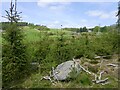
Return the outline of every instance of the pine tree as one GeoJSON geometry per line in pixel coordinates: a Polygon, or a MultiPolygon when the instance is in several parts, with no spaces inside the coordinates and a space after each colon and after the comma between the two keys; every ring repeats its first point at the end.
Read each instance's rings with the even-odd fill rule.
{"type": "Polygon", "coordinates": [[[7,18],[10,22],[11,23],[7,26],[8,28],[6,30],[4,35],[3,36],[3,37],[5,41],[4,40],[3,44],[2,48],[3,46],[2,59],[2,77],[3,85],[4,89],[6,87],[10,87],[10,83],[19,80],[25,76],[29,73],[29,63],[27,57],[26,51],[26,47],[23,42],[24,37],[23,36],[22,30],[20,30],[20,29],[17,25],[17,23],[20,19],[18,13],[17,15],[16,6],[16,0],[15,0],[15,4],[13,4],[12,0],[11,3],[10,11],[5,10],[7,14],[5,18],[7,18]]]}

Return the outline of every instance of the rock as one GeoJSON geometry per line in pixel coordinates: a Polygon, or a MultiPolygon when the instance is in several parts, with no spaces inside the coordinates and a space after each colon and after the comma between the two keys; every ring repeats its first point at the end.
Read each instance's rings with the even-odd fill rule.
{"type": "Polygon", "coordinates": [[[67,61],[63,63],[59,64],[53,72],[54,76],[53,78],[56,80],[56,79],[59,80],[65,80],[69,75],[69,74],[73,69],[74,67],[78,73],[79,70],[80,72],[79,61],[75,60],[77,61],[74,61],[70,60],[72,61],[67,61]]]}

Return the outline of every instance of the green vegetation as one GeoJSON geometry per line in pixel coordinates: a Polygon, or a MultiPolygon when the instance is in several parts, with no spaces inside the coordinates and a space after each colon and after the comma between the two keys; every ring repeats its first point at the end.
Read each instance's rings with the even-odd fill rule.
{"type": "Polygon", "coordinates": [[[118,48],[119,48],[120,40],[120,36],[118,32],[118,27],[115,26],[117,25],[109,26],[103,26],[105,27],[95,26],[94,28],[90,28],[89,31],[86,27],[74,28],[67,28],[55,29],[51,29],[46,26],[40,25],[35,25],[31,23],[23,22],[19,22],[17,21],[21,19],[20,18],[16,10],[16,2],[15,5],[15,10],[12,9],[14,9],[14,5],[11,0],[11,4],[10,11],[6,11],[7,15],[6,15],[10,22],[4,22],[0,23],[0,25],[2,28],[2,35],[0,35],[0,40],[2,44],[2,82],[3,88],[58,88],[117,88],[118,86],[118,80],[115,80],[119,77],[114,74],[117,74],[118,69],[109,67],[105,64],[112,63],[118,63],[118,58],[113,56],[119,54],[118,48]],[[90,71],[96,74],[101,70],[105,70],[107,72],[104,77],[109,77],[109,79],[110,83],[105,85],[98,84],[94,84],[92,81],[94,77],[90,75],[83,71],[79,72],[79,73],[73,68],[72,72],[69,75],[70,77],[63,81],[59,81],[56,85],[53,85],[50,81],[46,80],[41,80],[42,76],[48,75],[51,70],[52,67],[56,67],[59,64],[66,61],[71,60],[73,58],[81,59],[80,64],[90,71]],[[101,64],[101,59],[95,59],[95,56],[104,56],[108,58],[104,59],[104,63],[101,64]]]}
{"type": "Polygon", "coordinates": [[[18,80],[16,79],[20,79],[24,77],[28,74],[29,74],[29,70],[30,66],[29,68],[30,63],[29,63],[27,54],[26,53],[26,47],[22,40],[23,39],[23,35],[21,31],[16,25],[17,24],[12,24],[10,25],[9,25],[7,30],[3,36],[6,41],[6,42],[7,43],[3,42],[2,59],[3,60],[2,65],[2,73],[3,83],[3,87],[8,86],[9,88],[9,83],[18,80]],[[19,73],[20,72],[22,73],[19,73]]]}
{"type": "MultiPolygon", "coordinates": [[[[27,72],[23,72],[26,73],[33,72],[30,76],[20,83],[12,84],[13,87],[24,87],[33,88],[48,87],[52,87],[52,85],[49,81],[43,80],[44,81],[39,81],[42,77],[43,76],[48,74],[51,69],[52,66],[56,67],[59,64],[65,61],[72,59],[74,57],[79,58],[81,57],[88,58],[92,61],[88,61],[92,64],[95,64],[99,62],[96,60],[94,60],[95,55],[112,55],[117,54],[118,44],[117,40],[119,36],[116,30],[115,32],[114,29],[110,32],[102,33],[98,35],[93,32],[89,33],[90,32],[84,32],[77,35],[72,35],[73,31],[60,30],[60,29],[57,30],[53,29],[40,31],[35,28],[31,28],[28,26],[22,26],[20,31],[22,36],[24,35],[24,38],[22,42],[23,43],[27,46],[26,49],[19,45],[19,50],[16,49],[18,47],[16,47],[14,52],[15,53],[15,58],[16,56],[19,60],[16,59],[15,61],[18,61],[23,60],[24,63],[26,60],[30,60],[26,62],[28,63],[33,62],[39,63],[39,67],[35,69],[31,67],[29,67],[31,71],[30,71],[26,68],[28,68],[29,65],[27,65],[27,67],[24,67],[27,72]],[[23,56],[19,58],[18,56],[21,50],[21,53],[23,49],[25,51],[24,56],[23,56]],[[16,54],[15,51],[16,51],[20,51],[18,53],[16,52],[16,54]]],[[[82,72],[81,71],[76,77],[74,73],[73,76],[74,79],[68,79],[69,85],[67,86],[67,81],[64,87],[68,87],[72,87],[72,84],[76,83],[76,86],[74,87],[88,87],[92,85],[91,78],[86,74],[82,72]]],[[[10,53],[12,53],[12,50],[8,50],[7,45],[9,46],[9,40],[5,39],[3,42],[3,60],[5,61],[9,59],[6,59],[10,57],[10,53]]],[[[98,67],[95,68],[89,65],[88,67],[90,71],[95,73],[98,71],[98,67]]],[[[14,69],[12,67],[17,67],[12,64],[12,66],[10,70],[10,66],[8,70],[9,71],[4,70],[4,62],[3,63],[3,74],[4,72],[5,71],[7,73],[14,69]]],[[[7,37],[5,35],[9,33],[10,30],[14,30],[15,33],[16,29],[16,28],[11,29],[12,27],[5,32],[4,33],[3,37],[7,37]]],[[[6,73],[4,77],[3,75],[3,79],[5,80],[7,79],[6,77],[10,78],[14,77],[14,76],[15,75],[11,74],[12,76],[5,76],[7,75],[6,73]]],[[[18,76],[19,76],[18,74],[17,77],[12,80],[14,81],[18,80],[18,76]]],[[[20,39],[15,36],[16,37],[15,42],[20,39]]],[[[12,73],[13,73],[16,75],[17,71],[11,72],[12,73]]],[[[15,60],[11,58],[11,62],[15,60]]],[[[60,82],[61,84],[66,82],[60,82]]],[[[19,69],[18,65],[20,64],[16,64],[19,69]]],[[[20,75],[22,77],[22,72],[20,75]]],[[[10,39],[13,40],[15,39],[10,39]]],[[[13,56],[14,54],[11,55],[13,56]]],[[[7,86],[10,87],[12,86],[7,86]]]]}
{"type": "MultiPolygon", "coordinates": [[[[10,22],[4,22],[0,23],[0,25],[2,28],[2,36],[0,33],[0,44],[2,44],[2,87],[5,88],[118,88],[118,84],[119,82],[117,74],[118,74],[118,69],[116,68],[110,67],[106,65],[109,63],[118,63],[120,60],[114,55],[118,55],[119,53],[118,49],[120,48],[119,42],[120,36],[118,32],[119,30],[119,18],[118,21],[118,25],[99,27],[101,26],[96,26],[93,28],[79,27],[81,28],[71,28],[51,29],[42,25],[35,25],[32,23],[22,22],[18,22],[20,19],[19,14],[21,14],[16,11],[16,0],[14,5],[11,0],[11,2],[10,11],[5,10],[7,15],[6,14],[5,18],[8,18],[10,22]],[[59,64],[69,60],[73,60],[71,59],[74,58],[81,59],[80,64],[91,72],[95,73],[97,76],[101,70],[103,70],[107,73],[101,78],[105,78],[108,77],[110,82],[111,83],[105,84],[107,85],[95,84],[91,81],[95,78],[94,77],[83,71],[77,72],[74,67],[72,71],[72,72],[69,73],[69,77],[66,80],[57,82],[54,86],[50,81],[46,80],[41,80],[42,77],[49,74],[51,70],[52,67],[56,67],[59,64]],[[103,58],[95,59],[95,56],[102,56],[106,58],[103,58]]],[[[119,11],[118,14],[119,16],[119,11]]],[[[1,76],[1,71],[0,74],[1,76]]]]}

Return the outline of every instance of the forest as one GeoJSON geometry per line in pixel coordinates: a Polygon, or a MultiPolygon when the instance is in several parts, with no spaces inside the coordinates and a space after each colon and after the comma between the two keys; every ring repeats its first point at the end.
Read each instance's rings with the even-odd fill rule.
{"type": "MultiPolygon", "coordinates": [[[[0,37],[0,41],[2,49],[2,56],[1,60],[2,68],[2,73],[0,73],[2,76],[2,88],[58,88],[118,88],[119,82],[119,68],[118,64],[120,63],[119,52],[120,42],[119,23],[116,24],[108,26],[96,26],[93,28],[82,27],[78,28],[62,28],[58,29],[48,28],[47,26],[41,25],[37,25],[32,23],[26,22],[21,22],[19,21],[20,17],[18,12],[14,10],[14,3],[12,2],[10,9],[13,14],[11,14],[7,11],[7,15],[6,15],[9,21],[10,22],[0,22],[0,26],[2,30],[1,33],[0,37]],[[54,80],[54,83],[49,80],[47,80],[43,77],[48,75],[52,71],[52,67],[56,67],[62,63],[66,62],[70,60],[74,60],[72,59],[79,60],[79,64],[81,65],[83,70],[78,73],[76,73],[74,69],[69,73],[69,77],[68,77],[64,80],[54,80]],[[98,80],[96,80],[94,75],[98,75],[98,80]],[[89,72],[91,73],[93,74],[89,74],[89,72]]],[[[118,17],[118,22],[119,22],[119,18],[118,17]]]]}

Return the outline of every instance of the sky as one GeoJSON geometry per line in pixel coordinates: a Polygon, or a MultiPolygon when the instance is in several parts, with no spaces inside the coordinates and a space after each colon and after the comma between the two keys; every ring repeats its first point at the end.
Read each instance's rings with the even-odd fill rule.
{"type": "MultiPolygon", "coordinates": [[[[21,17],[22,15],[22,21],[23,21],[40,25],[44,25],[50,28],[61,28],[61,24],[63,28],[64,27],[74,27],[78,28],[83,27],[85,26],[89,28],[100,25],[101,26],[108,26],[116,23],[117,19],[116,15],[117,13],[118,5],[118,1],[116,0],[113,1],[111,0],[104,2],[101,0],[101,2],[97,1],[98,0],[93,0],[91,3],[90,0],[85,0],[83,3],[83,0],[82,1],[74,0],[76,1],[68,0],[69,1],[61,0],[34,0],[34,3],[32,0],[30,1],[20,1],[18,0],[17,7],[18,12],[22,12],[21,17]]],[[[0,12],[0,21],[7,21],[6,19],[1,17],[6,15],[5,10],[8,10],[10,6],[10,2],[9,2],[6,0],[6,3],[5,1],[1,3],[2,5],[0,12]]]]}

